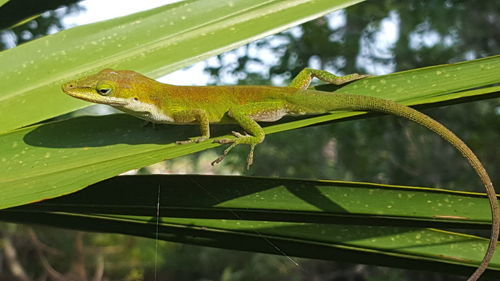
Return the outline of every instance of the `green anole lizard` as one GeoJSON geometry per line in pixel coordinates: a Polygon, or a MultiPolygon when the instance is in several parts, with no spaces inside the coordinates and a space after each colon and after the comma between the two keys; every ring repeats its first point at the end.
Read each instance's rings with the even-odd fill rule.
{"type": "Polygon", "coordinates": [[[214,142],[231,145],[212,164],[219,163],[237,144],[246,144],[251,147],[247,159],[247,169],[253,162],[253,154],[255,146],[263,141],[265,136],[263,129],[257,122],[274,122],[286,115],[323,114],[336,110],[373,111],[391,114],[405,118],[420,124],[437,134],[456,148],[476,171],[485,187],[490,203],[492,218],[492,231],[487,251],[480,265],[467,281],[476,281],[486,269],[494,253],[499,233],[500,220],[498,212],[498,205],[494,188],[488,174],[479,160],[466,144],[452,132],[441,124],[422,113],[411,108],[389,100],[361,95],[332,93],[307,89],[314,77],[327,82],[338,85],[365,77],[364,75],[353,74],[340,77],[325,71],[306,68],[298,74],[288,87],[258,86],[178,86],[161,83],[133,71],[118,71],[107,69],[82,79],[66,83],[62,87],[63,91],[69,95],[87,101],[109,105],[130,114],[155,123],[198,124],[201,130],[201,136],[188,140],[176,142],[180,144],[204,142],[210,138],[209,123],[238,123],[246,133],[233,132],[234,138],[215,139],[214,142]]]}

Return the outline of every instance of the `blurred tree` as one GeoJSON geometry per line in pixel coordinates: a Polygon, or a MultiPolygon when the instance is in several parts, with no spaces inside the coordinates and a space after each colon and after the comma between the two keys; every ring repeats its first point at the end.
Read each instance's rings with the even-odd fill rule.
{"type": "Polygon", "coordinates": [[[0,51],[23,43],[58,31],[64,29],[61,19],[63,16],[83,10],[83,6],[77,4],[78,0],[35,1],[31,0],[19,0],[7,2],[4,6],[0,6],[0,51]],[[22,20],[26,17],[39,15],[41,12],[41,15],[28,22],[6,29],[1,30],[22,20]],[[52,10],[62,5],[65,5],[60,9],[52,10]]]}

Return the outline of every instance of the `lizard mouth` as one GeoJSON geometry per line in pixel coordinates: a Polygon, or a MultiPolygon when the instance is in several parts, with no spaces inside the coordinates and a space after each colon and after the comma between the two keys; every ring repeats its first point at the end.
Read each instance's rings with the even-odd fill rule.
{"type": "Polygon", "coordinates": [[[75,87],[70,84],[66,84],[61,88],[65,93],[73,97],[90,102],[108,105],[113,106],[124,106],[128,103],[126,101],[118,98],[113,97],[109,97],[103,96],[97,93],[95,93],[95,89],[90,87],[75,87]]]}
{"type": "Polygon", "coordinates": [[[128,103],[124,102],[118,101],[115,101],[111,102],[105,102],[104,104],[112,106],[119,106],[121,107],[126,105],[128,103]]]}
{"type": "Polygon", "coordinates": [[[92,96],[89,96],[85,94],[84,95],[80,94],[76,93],[78,94],[72,95],[72,96],[83,100],[95,103],[103,104],[113,106],[124,106],[128,103],[126,101],[112,97],[104,97],[97,94],[92,96]]]}

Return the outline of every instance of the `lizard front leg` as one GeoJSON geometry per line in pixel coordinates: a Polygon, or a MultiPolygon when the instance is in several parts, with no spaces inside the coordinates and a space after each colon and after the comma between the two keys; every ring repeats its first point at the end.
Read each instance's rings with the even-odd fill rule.
{"type": "Polygon", "coordinates": [[[315,77],[321,80],[335,85],[339,85],[367,77],[370,75],[361,75],[356,73],[343,76],[338,76],[326,71],[308,68],[305,68],[296,76],[288,86],[293,88],[304,89],[304,90],[308,88],[313,78],[315,77]]]}
{"type": "Polygon", "coordinates": [[[202,142],[210,138],[209,118],[207,112],[201,109],[191,109],[189,110],[180,110],[173,113],[172,116],[175,121],[181,123],[188,123],[194,121],[198,122],[200,127],[201,135],[202,136],[191,139],[182,141],[175,142],[178,144],[197,143],[202,142]]]}

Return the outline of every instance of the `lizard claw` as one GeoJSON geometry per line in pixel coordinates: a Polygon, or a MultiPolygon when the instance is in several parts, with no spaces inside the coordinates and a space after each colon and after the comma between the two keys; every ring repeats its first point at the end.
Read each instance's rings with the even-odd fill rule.
{"type": "Polygon", "coordinates": [[[232,131],[231,133],[236,137],[239,138],[244,137],[249,135],[247,133],[243,134],[240,133],[236,131],[232,131]]]}
{"type": "Polygon", "coordinates": [[[156,124],[156,123],[148,121],[144,121],[144,123],[142,125],[143,129],[144,128],[151,126],[152,126],[153,129],[157,129],[156,124]]]}
{"type": "Polygon", "coordinates": [[[234,143],[236,141],[232,139],[216,139],[218,140],[214,140],[213,143],[226,144],[230,143],[234,143]]]}
{"type": "Polygon", "coordinates": [[[201,136],[203,137],[198,137],[193,139],[181,141],[176,141],[176,144],[180,145],[184,144],[195,143],[199,143],[204,141],[207,140],[207,137],[205,137],[201,136]]]}
{"type": "Polygon", "coordinates": [[[261,143],[260,142],[254,143],[249,142],[249,143],[242,141],[246,141],[248,140],[244,138],[248,138],[253,137],[247,133],[243,134],[239,133],[240,132],[233,131],[232,134],[237,138],[235,139],[219,139],[212,141],[215,143],[223,144],[232,143],[229,147],[224,150],[223,155],[219,156],[218,158],[211,162],[212,166],[221,162],[222,162],[229,152],[235,147],[239,144],[243,143],[251,145],[250,146],[250,151],[247,157],[247,164],[246,166],[247,170],[251,168],[250,167],[253,163],[254,150],[257,143],[261,143]]]}
{"type": "Polygon", "coordinates": [[[250,147],[250,151],[247,157],[247,165],[246,167],[248,171],[253,163],[253,160],[255,145],[251,145],[250,147]]]}
{"type": "MultiPolygon", "coordinates": [[[[224,139],[219,139],[212,141],[215,143],[223,144],[234,143],[237,141],[234,139],[222,138],[224,139]]],[[[230,132],[237,138],[235,139],[242,138],[250,136],[247,133],[243,134],[240,133],[235,131],[230,132]]]]}
{"type": "Polygon", "coordinates": [[[226,155],[222,155],[218,157],[218,158],[211,162],[211,165],[214,166],[217,164],[218,164],[224,160],[225,156],[226,155]]]}
{"type": "MultiPolygon", "coordinates": [[[[232,142],[232,143],[229,147],[224,150],[223,155],[219,156],[218,158],[211,162],[211,165],[214,166],[214,165],[219,163],[224,160],[224,159],[233,148],[239,144],[234,141],[235,140],[228,140],[232,142]]],[[[223,139],[221,140],[217,140],[213,142],[224,143],[219,141],[226,141],[229,139],[223,139]]]]}
{"type": "Polygon", "coordinates": [[[176,141],[176,144],[180,145],[185,144],[191,143],[194,141],[190,140],[186,140],[182,141],[176,141]]]}

